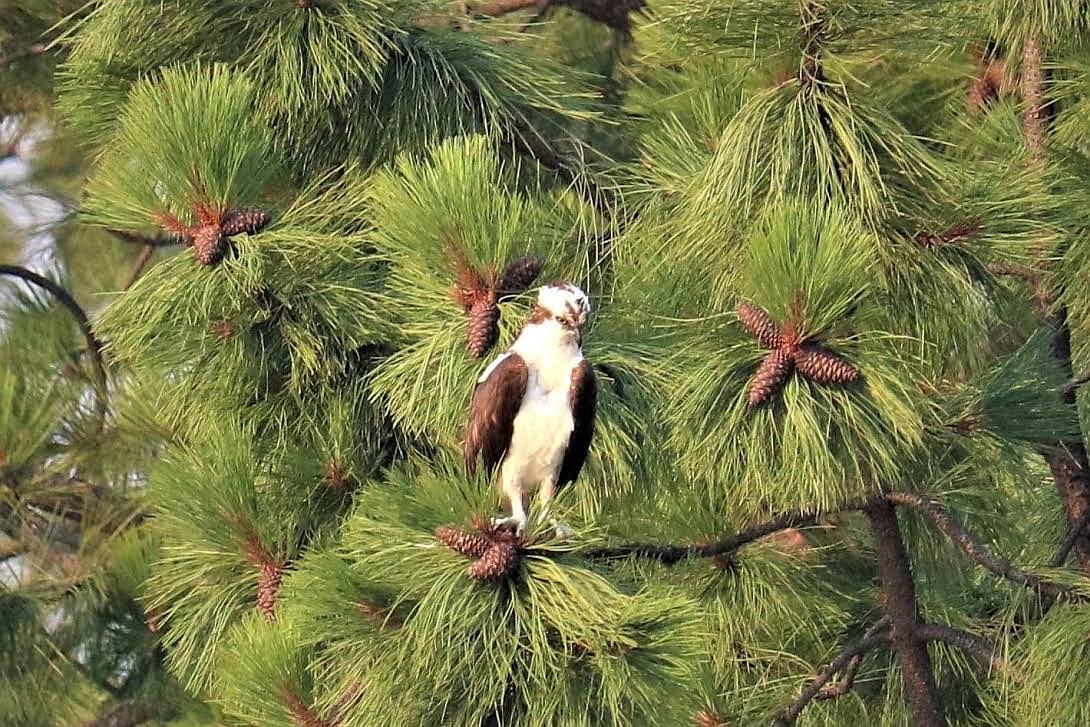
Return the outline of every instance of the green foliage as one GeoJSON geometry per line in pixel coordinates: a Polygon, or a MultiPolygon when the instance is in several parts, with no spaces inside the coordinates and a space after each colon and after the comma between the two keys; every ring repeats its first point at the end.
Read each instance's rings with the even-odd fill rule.
{"type": "Polygon", "coordinates": [[[270,134],[255,115],[255,94],[250,82],[222,66],[198,67],[186,71],[166,70],[156,82],[144,81],[133,87],[119,121],[118,129],[97,167],[95,178],[87,184],[88,199],[83,209],[91,223],[139,232],[158,225],[175,232],[177,227],[195,227],[207,211],[224,211],[252,205],[277,172],[270,150],[270,134]]]}
{"type": "Polygon", "coordinates": [[[434,540],[434,527],[451,524],[461,527],[489,501],[484,493],[440,470],[434,473],[416,468],[362,494],[345,526],[342,551],[356,577],[370,589],[398,594],[389,607],[394,614],[405,613],[404,625],[384,636],[385,648],[368,647],[372,659],[339,663],[338,690],[361,678],[367,685],[344,724],[365,724],[368,714],[382,713],[399,722],[469,725],[489,716],[526,725],[575,724],[677,724],[696,706],[676,694],[696,695],[691,689],[701,634],[693,602],[675,589],[649,584],[636,587],[580,563],[570,555],[571,544],[543,542],[528,551],[513,578],[494,585],[474,582],[465,572],[469,561],[434,540]]]}
{"type": "Polygon", "coordinates": [[[669,367],[671,439],[689,476],[707,479],[729,506],[766,507],[775,511],[797,507],[833,508],[841,502],[895,481],[905,459],[918,447],[927,411],[905,368],[913,363],[899,355],[895,332],[879,329],[873,283],[867,271],[877,244],[873,237],[835,209],[816,213],[799,204],[770,215],[756,231],[738,273],[738,301],[749,301],[764,308],[783,326],[794,324],[799,335],[815,339],[860,370],[862,383],[831,387],[793,375],[769,403],[755,410],[746,405],[748,385],[766,351],[722,308],[704,319],[678,326],[678,353],[663,365],[669,367]]]}

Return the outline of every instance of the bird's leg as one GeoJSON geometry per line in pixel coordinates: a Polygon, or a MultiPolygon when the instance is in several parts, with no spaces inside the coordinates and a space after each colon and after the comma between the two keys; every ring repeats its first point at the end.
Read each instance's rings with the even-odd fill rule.
{"type": "Polygon", "coordinates": [[[570,538],[574,535],[574,531],[570,527],[555,520],[549,517],[552,502],[556,489],[555,481],[549,480],[543,483],[539,491],[538,496],[541,508],[541,519],[549,522],[553,529],[556,536],[562,539],[570,538]]]}
{"type": "Polygon", "coordinates": [[[527,516],[524,507],[521,488],[517,484],[505,482],[502,489],[510,504],[511,513],[510,517],[493,519],[492,524],[494,528],[515,525],[516,535],[521,536],[527,524],[527,516]]]}

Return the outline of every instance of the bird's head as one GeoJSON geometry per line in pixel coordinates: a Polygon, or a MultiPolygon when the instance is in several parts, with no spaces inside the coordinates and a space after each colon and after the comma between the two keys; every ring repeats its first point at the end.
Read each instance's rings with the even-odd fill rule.
{"type": "Polygon", "coordinates": [[[579,288],[569,283],[561,282],[553,282],[541,288],[538,295],[537,305],[533,317],[539,320],[553,319],[566,328],[578,333],[586,322],[590,311],[590,304],[588,296],[579,288]]]}

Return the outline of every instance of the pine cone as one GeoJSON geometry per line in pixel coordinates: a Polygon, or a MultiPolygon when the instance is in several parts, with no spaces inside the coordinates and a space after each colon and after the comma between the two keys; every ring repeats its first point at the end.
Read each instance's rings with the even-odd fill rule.
{"type": "Polygon", "coordinates": [[[791,355],[781,350],[775,350],[766,355],[751,380],[747,401],[749,408],[758,406],[768,399],[786,380],[790,375],[794,366],[794,361],[791,355]]]}
{"type": "Polygon", "coordinates": [[[512,295],[525,291],[531,286],[541,273],[544,261],[540,256],[528,255],[510,261],[505,268],[499,287],[500,295],[512,295]]]}
{"type": "Polygon", "coordinates": [[[468,575],[476,580],[483,580],[494,581],[502,579],[510,575],[518,565],[519,557],[519,549],[513,542],[505,541],[493,543],[488,551],[468,567],[468,575]]]}
{"type": "Polygon", "coordinates": [[[718,716],[711,707],[706,707],[694,716],[694,722],[697,727],[726,727],[725,723],[720,720],[718,716]]]}
{"type": "Polygon", "coordinates": [[[221,222],[222,234],[229,237],[244,233],[251,235],[255,235],[265,228],[271,220],[269,214],[263,210],[251,208],[228,211],[221,222]]]}
{"type": "Polygon", "coordinates": [[[761,308],[744,303],[739,303],[736,309],[736,314],[745,330],[758,341],[761,346],[768,349],[775,349],[780,345],[782,336],[781,327],[761,308]]]}
{"type": "Polygon", "coordinates": [[[795,364],[799,373],[814,381],[825,384],[839,384],[851,382],[857,380],[861,373],[856,368],[838,356],[829,352],[816,347],[805,347],[795,353],[795,364]]]}
{"type": "Polygon", "coordinates": [[[468,315],[468,348],[473,357],[480,358],[494,346],[499,337],[499,324],[500,312],[493,294],[478,299],[471,308],[468,315]]]}
{"type": "Polygon", "coordinates": [[[191,236],[196,256],[200,263],[207,266],[213,265],[222,260],[226,252],[228,242],[221,229],[218,225],[204,225],[193,229],[191,236]]]}
{"type": "Polygon", "coordinates": [[[470,533],[448,526],[440,526],[435,529],[434,533],[437,539],[456,552],[474,558],[479,558],[485,554],[492,545],[491,541],[483,535],[478,533],[470,533]]]}
{"type": "Polygon", "coordinates": [[[267,562],[262,564],[258,581],[257,607],[268,621],[275,621],[275,606],[283,572],[283,564],[267,562]]]}

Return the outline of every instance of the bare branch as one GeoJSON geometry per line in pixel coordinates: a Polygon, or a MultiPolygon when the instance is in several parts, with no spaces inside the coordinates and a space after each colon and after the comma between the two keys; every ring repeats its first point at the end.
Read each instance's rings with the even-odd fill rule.
{"type": "Polygon", "coordinates": [[[155,236],[151,236],[123,230],[115,229],[107,229],[107,232],[123,242],[145,246],[164,247],[186,244],[182,236],[168,233],[155,236]]]}
{"type": "Polygon", "coordinates": [[[6,68],[16,61],[26,58],[43,55],[48,50],[48,46],[44,43],[39,42],[30,45],[25,48],[18,50],[0,58],[0,69],[6,68]]]}
{"type": "Polygon", "coordinates": [[[847,668],[853,659],[860,658],[869,651],[889,643],[891,637],[883,632],[866,636],[850,645],[838,654],[823,671],[812,679],[803,690],[797,699],[776,717],[775,724],[782,727],[787,727],[794,724],[803,711],[821,692],[823,688],[837,673],[847,668]]]}
{"type": "Polygon", "coordinates": [[[18,266],[0,265],[0,276],[9,276],[19,278],[25,282],[45,290],[55,297],[73,315],[87,343],[95,379],[96,399],[100,415],[104,419],[107,409],[107,379],[101,344],[93,332],[86,312],[64,288],[51,280],[28,269],[18,266]]]}
{"type": "Polygon", "coordinates": [[[930,518],[938,528],[978,564],[995,574],[1010,581],[1030,589],[1046,597],[1074,601],[1083,601],[1088,599],[1067,586],[1040,578],[1018,568],[1009,561],[994,554],[989,547],[981,542],[955,521],[953,517],[940,505],[919,494],[904,492],[888,493],[883,497],[892,504],[908,506],[930,518]]]}
{"type": "Polygon", "coordinates": [[[1058,568],[1063,566],[1075,544],[1086,528],[1090,523],[1090,509],[1087,509],[1076,522],[1070,525],[1064,539],[1058,548],[1056,553],[1048,565],[1053,568],[1058,568]]]}
{"type": "Polygon", "coordinates": [[[916,632],[916,637],[923,641],[941,641],[973,655],[996,672],[1004,675],[1019,683],[1023,683],[1026,678],[1024,673],[1009,664],[998,652],[998,645],[973,633],[943,624],[920,624],[916,632]]]}
{"type": "Polygon", "coordinates": [[[596,549],[587,552],[586,557],[597,560],[611,560],[633,557],[655,560],[670,566],[690,557],[713,557],[727,555],[752,542],[779,531],[815,524],[819,516],[816,512],[799,510],[782,514],[762,523],[712,543],[684,545],[662,545],[646,543],[636,543],[596,549]]]}
{"type": "Polygon", "coordinates": [[[152,244],[145,244],[135,262],[129,278],[123,289],[127,290],[133,286],[143,271],[155,250],[156,246],[152,244]]]}
{"type": "MultiPolygon", "coordinates": [[[[816,696],[816,700],[828,700],[840,697],[851,691],[863,662],[864,654],[860,653],[853,656],[844,670],[841,680],[834,684],[823,687],[816,696]]],[[[890,624],[889,616],[885,616],[868,628],[862,637],[866,639],[884,632],[890,624]]]]}
{"type": "Polygon", "coordinates": [[[151,721],[161,715],[159,707],[149,702],[125,701],[116,705],[106,713],[97,718],[81,723],[79,727],[136,727],[151,721]]]}
{"type": "Polygon", "coordinates": [[[530,9],[536,9],[541,5],[545,5],[549,4],[550,0],[492,0],[491,2],[477,3],[472,4],[471,11],[477,14],[493,17],[498,17],[512,13],[530,9]]]}

